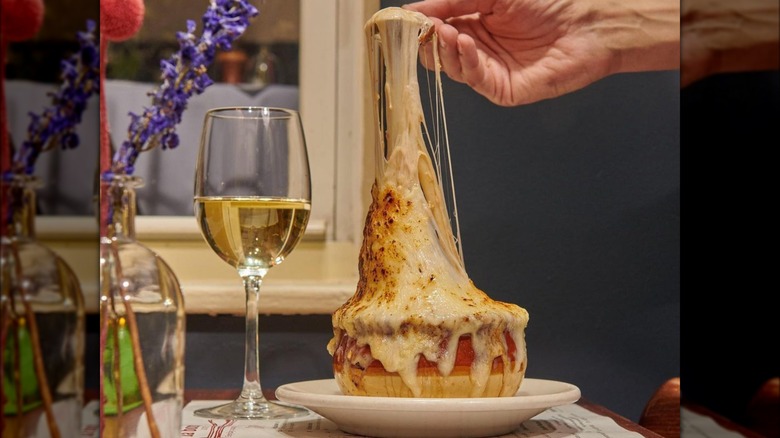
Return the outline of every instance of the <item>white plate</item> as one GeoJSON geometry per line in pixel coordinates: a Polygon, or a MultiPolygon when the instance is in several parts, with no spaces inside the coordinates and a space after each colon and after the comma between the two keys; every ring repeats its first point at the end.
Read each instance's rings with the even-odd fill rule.
{"type": "Polygon", "coordinates": [[[282,385],[276,391],[276,397],[281,401],[301,405],[334,422],[343,431],[355,434],[379,437],[480,437],[506,434],[518,428],[521,423],[551,407],[573,403],[580,399],[580,390],[572,384],[548,380],[525,378],[517,394],[511,397],[479,398],[409,398],[352,396],[343,395],[333,379],[307,381],[282,385]]]}

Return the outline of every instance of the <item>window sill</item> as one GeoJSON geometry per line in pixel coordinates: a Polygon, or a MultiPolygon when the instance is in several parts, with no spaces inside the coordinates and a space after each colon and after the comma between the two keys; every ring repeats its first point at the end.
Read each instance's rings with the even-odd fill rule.
{"type": "MultiPolygon", "coordinates": [[[[357,282],[358,246],[349,242],[331,242],[326,240],[327,223],[314,221],[310,223],[303,240],[284,262],[271,270],[263,285],[260,297],[260,314],[330,314],[354,293],[357,282]]],[[[186,312],[190,314],[244,314],[245,299],[241,281],[234,269],[221,260],[205,243],[193,217],[144,216],[137,218],[136,224],[138,240],[160,255],[171,267],[179,280],[184,295],[186,312]]],[[[87,313],[98,313],[99,253],[97,246],[97,223],[93,217],[49,217],[37,217],[37,237],[63,258],[72,268],[81,282],[87,313]]]]}

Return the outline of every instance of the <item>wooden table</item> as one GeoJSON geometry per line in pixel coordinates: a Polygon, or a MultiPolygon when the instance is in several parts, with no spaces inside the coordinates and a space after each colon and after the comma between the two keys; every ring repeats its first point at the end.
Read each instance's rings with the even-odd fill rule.
{"type": "MultiPolygon", "coordinates": [[[[577,404],[593,412],[613,419],[617,424],[626,429],[640,434],[649,438],[662,438],[662,436],[654,432],[643,427],[636,423],[611,411],[607,408],[584,399],[580,399],[577,404]]],[[[185,404],[193,400],[231,400],[236,398],[239,394],[241,390],[225,390],[203,389],[190,389],[185,391],[185,404]]],[[[276,400],[273,389],[263,389],[264,395],[270,400],[276,400]]]]}

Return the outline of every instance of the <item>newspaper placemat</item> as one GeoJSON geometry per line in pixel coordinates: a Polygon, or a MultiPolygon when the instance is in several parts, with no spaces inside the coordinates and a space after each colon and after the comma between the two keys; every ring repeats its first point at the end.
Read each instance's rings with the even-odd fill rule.
{"type": "MultiPolygon", "coordinates": [[[[225,401],[207,401],[199,400],[191,402],[184,408],[182,422],[182,437],[201,438],[247,438],[268,437],[353,438],[357,436],[340,431],[334,423],[314,413],[308,416],[285,420],[213,420],[197,417],[193,414],[195,410],[220,404],[225,401]]],[[[619,426],[613,419],[593,412],[578,405],[567,405],[549,409],[524,423],[514,432],[502,437],[520,437],[524,438],[537,437],[562,438],[566,437],[593,438],[599,437],[638,438],[643,436],[619,426]]]]}
{"type": "Polygon", "coordinates": [[[81,438],[99,438],[99,400],[92,400],[86,404],[82,410],[82,418],[81,431],[82,429],[81,438]]]}
{"type": "MultiPolygon", "coordinates": [[[[195,410],[226,402],[222,400],[199,400],[191,402],[183,409],[181,437],[200,438],[274,438],[278,437],[339,438],[353,438],[357,436],[340,431],[334,423],[314,413],[308,416],[287,420],[212,420],[195,416],[195,410]]],[[[568,437],[589,438],[613,437],[618,438],[641,438],[640,434],[628,430],[618,425],[613,419],[593,412],[576,404],[551,408],[524,423],[514,432],[502,437],[535,438],[564,438],[568,437]]],[[[98,401],[93,401],[84,406],[82,422],[83,429],[82,438],[95,438],[99,436],[98,401]]],[[[734,438],[742,436],[734,433],[734,438]]],[[[700,434],[699,437],[712,435],[700,434]]]]}
{"type": "Polygon", "coordinates": [[[687,438],[745,438],[742,434],[725,428],[720,425],[710,417],[698,413],[683,407],[681,409],[681,433],[687,438]]]}

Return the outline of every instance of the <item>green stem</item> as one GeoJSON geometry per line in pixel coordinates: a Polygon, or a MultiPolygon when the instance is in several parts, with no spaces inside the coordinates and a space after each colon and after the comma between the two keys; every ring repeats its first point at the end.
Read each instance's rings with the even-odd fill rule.
{"type": "MultiPolygon", "coordinates": [[[[17,396],[16,404],[17,402],[16,412],[18,419],[21,420],[23,413],[23,400],[22,393],[21,370],[20,364],[21,362],[20,346],[21,342],[21,336],[20,336],[18,319],[15,319],[13,329],[16,340],[14,343],[14,382],[17,396]]],[[[21,426],[17,430],[17,436],[21,436],[21,426]]]]}
{"type": "Polygon", "coordinates": [[[128,301],[123,301],[125,306],[126,314],[132,345],[134,363],[144,406],[151,435],[154,438],[160,438],[160,433],[154,417],[152,409],[152,397],[149,388],[142,357],[136,318],[132,307],[128,301]]]}
{"type": "MultiPolygon", "coordinates": [[[[129,332],[130,334],[134,365],[144,407],[147,417],[147,421],[152,438],[160,438],[160,433],[154,415],[152,408],[152,397],[149,388],[144,366],[136,318],[130,302],[124,299],[127,294],[125,288],[122,284],[121,279],[123,278],[122,269],[115,241],[111,243],[111,250],[114,256],[115,262],[115,278],[120,279],[120,291],[126,315],[129,332]]],[[[118,343],[115,351],[119,350],[118,343]]],[[[119,333],[117,328],[114,333],[119,333]]]]}
{"type": "MultiPolygon", "coordinates": [[[[120,436],[123,435],[123,413],[124,409],[123,405],[124,397],[122,385],[121,360],[121,349],[120,351],[121,346],[119,338],[119,320],[113,317],[109,324],[113,323],[114,329],[112,339],[114,347],[112,353],[112,373],[114,381],[114,385],[116,401],[116,424],[120,436]]],[[[114,301],[112,296],[112,307],[114,301]]]]}

